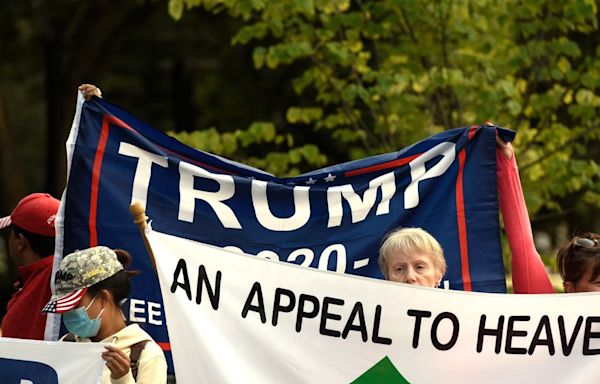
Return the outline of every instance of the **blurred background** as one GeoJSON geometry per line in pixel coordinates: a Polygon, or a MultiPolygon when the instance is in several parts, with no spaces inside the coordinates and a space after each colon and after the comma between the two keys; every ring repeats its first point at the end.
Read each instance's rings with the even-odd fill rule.
{"type": "MultiPolygon", "coordinates": [[[[77,85],[88,82],[102,87],[103,97],[189,145],[256,166],[280,176],[290,176],[332,164],[396,150],[443,130],[490,121],[517,132],[515,148],[538,248],[550,272],[555,270],[553,258],[557,247],[574,234],[600,230],[600,44],[597,1],[589,0],[439,0],[435,1],[365,0],[119,0],[26,0],[0,2],[0,216],[8,215],[18,200],[30,192],[47,191],[59,198],[65,183],[65,142],[73,117],[77,85]]],[[[15,273],[6,251],[6,241],[0,241],[0,318],[11,294],[15,273]]]]}

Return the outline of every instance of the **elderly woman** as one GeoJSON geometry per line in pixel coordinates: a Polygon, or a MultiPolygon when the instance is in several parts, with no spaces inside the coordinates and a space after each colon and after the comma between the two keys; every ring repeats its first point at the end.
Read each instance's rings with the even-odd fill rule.
{"type": "Polygon", "coordinates": [[[386,280],[429,287],[438,287],[446,270],[446,263],[441,246],[435,238],[421,228],[400,228],[391,232],[386,236],[380,249],[379,260],[379,266],[386,280]]]}
{"type": "Polygon", "coordinates": [[[560,274],[563,280],[564,289],[566,293],[585,292],[600,292],[600,234],[588,233],[580,237],[575,237],[560,249],[557,255],[557,263],[560,274]]]}
{"type": "MultiPolygon", "coordinates": [[[[497,182],[500,210],[502,214],[512,255],[511,260],[514,293],[554,293],[553,288],[540,257],[535,248],[528,214],[519,178],[518,169],[512,145],[497,137],[496,159],[497,163],[497,182]]],[[[385,238],[380,250],[379,262],[381,270],[387,280],[433,287],[438,286],[446,270],[446,265],[441,245],[429,234],[420,228],[404,228],[393,231],[385,238]]]]}

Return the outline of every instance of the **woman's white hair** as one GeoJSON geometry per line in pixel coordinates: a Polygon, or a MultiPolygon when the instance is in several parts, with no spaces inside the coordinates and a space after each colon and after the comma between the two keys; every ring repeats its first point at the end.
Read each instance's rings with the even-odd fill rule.
{"type": "Polygon", "coordinates": [[[392,254],[397,253],[406,255],[410,254],[421,253],[426,254],[431,256],[435,268],[443,276],[446,270],[446,262],[441,245],[431,234],[420,228],[410,228],[398,228],[390,232],[384,237],[383,242],[380,248],[378,261],[380,269],[386,279],[388,279],[387,270],[387,265],[388,259],[392,254]]]}

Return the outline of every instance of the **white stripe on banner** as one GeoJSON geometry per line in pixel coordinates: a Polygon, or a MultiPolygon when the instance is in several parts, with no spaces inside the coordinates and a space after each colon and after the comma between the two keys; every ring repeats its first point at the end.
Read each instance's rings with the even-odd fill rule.
{"type": "Polygon", "coordinates": [[[73,292],[61,299],[57,300],[56,305],[57,303],[57,311],[61,311],[67,308],[69,308],[75,303],[79,302],[81,299],[85,294],[84,289],[80,289],[78,290],[73,292]]]}
{"type": "MultiPolygon", "coordinates": [[[[67,188],[64,188],[58,212],[56,216],[54,225],[56,230],[53,269],[50,281],[51,293],[55,294],[54,280],[55,282],[55,273],[58,269],[63,256],[64,238],[64,231],[65,211],[67,188]]],[[[80,120],[84,102],[85,102],[82,92],[78,91],[77,98],[76,109],[71,128],[66,144],[67,166],[67,185],[71,169],[74,151],[79,131],[80,120]]],[[[48,313],[46,323],[44,336],[45,340],[57,340],[59,336],[61,321],[61,314],[48,313]]]]}
{"type": "Polygon", "coordinates": [[[228,252],[223,249],[160,233],[149,231],[147,235],[156,259],[178,383],[374,383],[525,383],[597,383],[600,376],[600,294],[515,295],[474,293],[417,287],[311,269],[228,252]]]}
{"type": "Polygon", "coordinates": [[[8,216],[0,218],[0,229],[6,228],[7,227],[12,223],[11,218],[11,216],[8,216]]]}
{"type": "Polygon", "coordinates": [[[26,340],[6,338],[0,338],[0,383],[32,383],[61,384],[98,384],[102,382],[102,373],[104,365],[101,355],[106,344],[102,343],[85,343],[57,342],[26,340]]]}

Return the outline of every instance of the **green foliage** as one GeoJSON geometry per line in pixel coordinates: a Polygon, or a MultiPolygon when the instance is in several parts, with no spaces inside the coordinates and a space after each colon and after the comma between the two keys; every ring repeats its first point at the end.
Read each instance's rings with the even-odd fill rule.
{"type": "Polygon", "coordinates": [[[255,122],[246,130],[237,130],[233,132],[220,133],[214,128],[179,133],[167,132],[187,144],[201,150],[220,155],[236,160],[241,161],[280,176],[296,175],[300,173],[299,166],[304,163],[316,167],[325,166],[327,158],[319,152],[317,146],[309,144],[298,146],[286,151],[280,151],[274,150],[259,158],[248,154],[247,149],[252,146],[270,144],[287,148],[292,147],[294,143],[292,135],[286,134],[278,134],[274,124],[266,122],[255,122]]]}
{"type": "Polygon", "coordinates": [[[395,150],[442,130],[490,120],[518,132],[516,147],[529,208],[533,211],[564,208],[566,197],[579,193],[585,203],[600,206],[600,156],[596,150],[600,137],[600,36],[597,17],[598,7],[594,0],[537,1],[497,0],[443,0],[435,2],[384,0],[375,1],[323,0],[169,0],[169,12],[174,19],[182,17],[184,8],[202,7],[215,13],[226,13],[245,22],[230,41],[253,47],[252,61],[256,69],[274,69],[292,65],[302,70],[291,84],[301,103],[287,107],[285,130],[295,137],[307,138],[307,126],[312,133],[330,139],[311,144],[275,133],[275,125],[254,124],[246,131],[219,134],[213,129],[206,139],[217,153],[245,156],[238,149],[259,143],[272,144],[276,149],[261,160],[251,157],[252,163],[286,175],[298,173],[300,163],[313,166],[327,162],[325,154],[342,151],[346,160],[395,150]]]}

